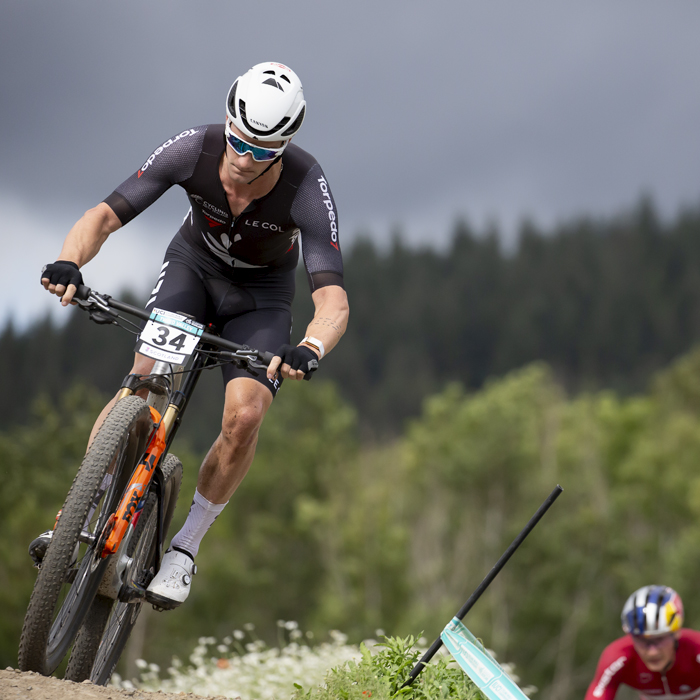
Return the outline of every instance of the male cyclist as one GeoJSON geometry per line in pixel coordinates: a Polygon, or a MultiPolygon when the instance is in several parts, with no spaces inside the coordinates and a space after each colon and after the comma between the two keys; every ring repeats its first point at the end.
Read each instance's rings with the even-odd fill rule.
{"type": "Polygon", "coordinates": [[[619,685],[624,684],[639,691],[642,699],[659,698],[670,700],[692,700],[700,697],[700,632],[683,628],[683,604],[677,593],[669,587],[657,585],[643,587],[633,593],[625,603],[622,613],[622,627],[626,635],[610,644],[602,653],[595,676],[586,693],[585,700],[614,700],[619,685]]]}
{"type": "MultiPolygon", "coordinates": [[[[242,481],[252,462],[261,423],[284,379],[299,380],[316,369],[318,361],[336,345],[346,329],[348,309],[338,237],[337,209],[324,173],[314,157],[289,141],[303,123],[306,107],[301,82],[292,70],[278,62],[258,64],[234,81],[227,96],[225,124],[212,124],[186,129],[158,146],[141,167],[95,208],[88,210],[69,232],[57,261],[43,268],[41,282],[48,291],[62,297],[62,305],[69,304],[82,280],[79,269],[96,255],[108,236],[146,209],[172,185],[180,185],[187,193],[191,207],[168,249],[147,306],[191,315],[202,324],[214,323],[223,338],[276,353],[268,369],[253,376],[231,364],[224,367],[225,399],[221,433],[204,459],[187,521],[171,542],[159,572],[148,588],[149,600],[170,609],[187,599],[200,541],[242,481]],[[315,311],[301,343],[290,345],[292,300],[300,239],[315,311]]],[[[150,374],[155,359],[137,353],[131,373],[150,374]]],[[[113,405],[116,398],[100,414],[91,439],[113,405]]]]}

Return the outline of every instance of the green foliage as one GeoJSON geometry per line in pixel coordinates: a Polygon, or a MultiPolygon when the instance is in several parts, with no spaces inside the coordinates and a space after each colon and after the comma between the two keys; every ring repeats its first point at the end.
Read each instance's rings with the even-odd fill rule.
{"type": "Polygon", "coordinates": [[[393,698],[402,698],[406,700],[435,700],[450,698],[461,700],[483,700],[483,696],[472,682],[456,664],[445,658],[429,662],[413,684],[402,687],[421,655],[415,647],[416,640],[411,636],[404,638],[387,638],[385,642],[378,644],[379,651],[372,653],[365,645],[361,645],[362,657],[358,662],[351,661],[329,671],[321,687],[305,690],[299,685],[291,700],[389,700],[393,698]]]}
{"type": "Polygon", "coordinates": [[[402,617],[410,586],[405,577],[408,563],[405,501],[402,497],[400,456],[396,448],[388,447],[346,459],[330,481],[322,498],[303,496],[298,513],[299,521],[317,544],[320,556],[319,589],[315,612],[311,621],[315,629],[339,628],[357,639],[378,627],[395,626],[402,617]]]}

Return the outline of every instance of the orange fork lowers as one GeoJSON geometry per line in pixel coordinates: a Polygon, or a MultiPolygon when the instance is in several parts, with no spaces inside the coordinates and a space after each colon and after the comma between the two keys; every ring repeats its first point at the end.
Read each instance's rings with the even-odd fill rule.
{"type": "Polygon", "coordinates": [[[103,559],[117,551],[125,534],[139,503],[153,476],[155,467],[164,451],[166,446],[166,431],[159,412],[152,407],[149,407],[154,424],[158,426],[152,436],[148,446],[125,491],[122,499],[115,513],[111,515],[106,527],[111,529],[101,555],[103,559]]]}

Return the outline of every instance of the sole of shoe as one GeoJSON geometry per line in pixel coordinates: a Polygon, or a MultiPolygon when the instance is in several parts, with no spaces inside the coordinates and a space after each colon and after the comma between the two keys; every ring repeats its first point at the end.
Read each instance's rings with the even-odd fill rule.
{"type": "Polygon", "coordinates": [[[172,610],[180,606],[182,602],[173,600],[148,591],[146,591],[145,598],[147,602],[152,604],[156,610],[164,611],[167,610],[172,610]]]}

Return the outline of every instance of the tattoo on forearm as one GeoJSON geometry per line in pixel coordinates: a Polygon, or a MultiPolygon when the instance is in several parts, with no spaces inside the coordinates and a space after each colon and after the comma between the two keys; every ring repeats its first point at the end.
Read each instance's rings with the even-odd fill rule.
{"type": "Polygon", "coordinates": [[[319,317],[313,319],[309,325],[309,329],[315,326],[332,329],[335,332],[338,339],[342,336],[343,332],[340,325],[335,321],[331,318],[327,317],[319,317]]]}

